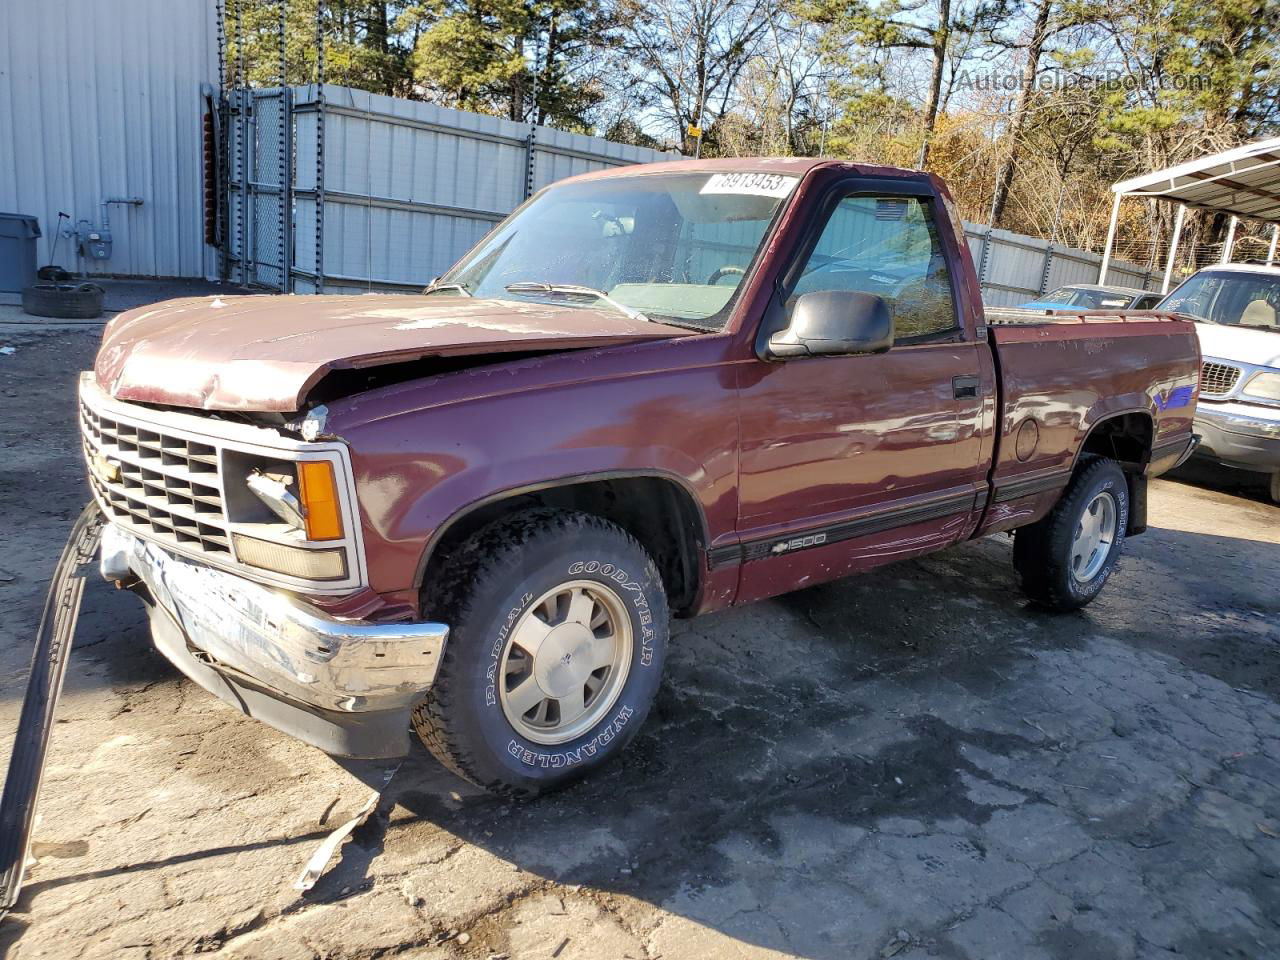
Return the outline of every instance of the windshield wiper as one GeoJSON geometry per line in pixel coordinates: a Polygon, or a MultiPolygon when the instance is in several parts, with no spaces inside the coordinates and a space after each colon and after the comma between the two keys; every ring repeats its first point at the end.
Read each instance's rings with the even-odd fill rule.
{"type": "Polygon", "coordinates": [[[456,283],[433,284],[427,287],[423,291],[423,295],[428,295],[439,292],[446,291],[451,291],[456,292],[466,297],[471,297],[475,296],[470,292],[469,286],[465,283],[460,282],[456,283]]]}
{"type": "Polygon", "coordinates": [[[654,322],[642,313],[614,299],[604,292],[587,286],[568,284],[556,284],[540,282],[517,282],[505,285],[505,290],[510,293],[521,294],[537,293],[570,296],[587,296],[604,303],[623,313],[630,318],[647,322],[654,322]]]}

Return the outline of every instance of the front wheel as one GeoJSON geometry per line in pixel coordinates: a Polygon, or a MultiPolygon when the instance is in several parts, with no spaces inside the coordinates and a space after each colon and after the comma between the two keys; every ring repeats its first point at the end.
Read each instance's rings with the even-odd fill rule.
{"type": "Polygon", "coordinates": [[[1054,611],[1068,611],[1081,608],[1094,599],[1112,573],[1121,554],[1129,519],[1129,497],[1127,481],[1121,468],[1112,460],[1096,459],[1076,473],[1063,496],[1048,515],[1036,523],[1020,528],[1016,531],[1013,558],[1025,593],[1038,604],[1054,611]]]}
{"type": "Polygon", "coordinates": [[[450,636],[434,686],[414,715],[414,725],[425,745],[451,770],[486,789],[503,794],[536,794],[574,780],[620,753],[641,726],[659,686],[668,630],[667,603],[659,573],[645,549],[622,529],[600,518],[582,513],[535,510],[504,519],[479,532],[458,551],[436,597],[428,598],[429,614],[450,624],[450,636]]]}

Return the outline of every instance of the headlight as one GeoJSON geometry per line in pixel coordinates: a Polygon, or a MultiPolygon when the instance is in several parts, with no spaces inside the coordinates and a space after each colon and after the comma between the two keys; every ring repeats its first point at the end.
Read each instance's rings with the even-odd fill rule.
{"type": "Polygon", "coordinates": [[[305,533],[306,539],[314,541],[340,540],[344,534],[338,493],[332,464],[326,460],[311,461],[301,460],[295,464],[298,494],[293,493],[295,477],[293,471],[252,469],[245,482],[249,490],[283,522],[305,533]]]}
{"type": "Polygon", "coordinates": [[[1242,394],[1251,397],[1280,403],[1280,373],[1262,372],[1252,377],[1242,390],[1242,394]]]}
{"type": "Polygon", "coordinates": [[[293,482],[293,476],[277,473],[267,473],[255,468],[246,480],[246,484],[259,500],[284,522],[301,531],[305,524],[305,509],[290,489],[293,482]]]}
{"type": "Polygon", "coordinates": [[[302,580],[331,582],[348,579],[352,573],[354,544],[339,482],[342,467],[328,456],[304,454],[288,459],[244,451],[224,452],[227,514],[232,524],[233,555],[244,565],[302,580]],[[234,475],[241,478],[239,485],[229,482],[234,475]]]}

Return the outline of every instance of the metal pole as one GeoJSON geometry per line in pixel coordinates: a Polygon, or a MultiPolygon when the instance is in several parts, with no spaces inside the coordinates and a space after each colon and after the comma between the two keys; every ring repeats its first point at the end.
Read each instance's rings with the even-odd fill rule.
{"type": "Polygon", "coordinates": [[[218,94],[221,98],[226,86],[226,61],[225,12],[224,0],[217,0],[215,7],[216,17],[216,32],[218,59],[218,94]]]}
{"type": "Polygon", "coordinates": [[[527,135],[524,196],[526,200],[533,195],[536,185],[536,170],[537,152],[536,135],[538,116],[539,81],[541,72],[541,50],[540,23],[534,22],[534,64],[531,81],[532,93],[532,102],[529,120],[529,131],[527,135]]]}
{"type": "Polygon", "coordinates": [[[324,81],[325,54],[323,20],[323,3],[318,1],[316,9],[315,39],[317,52],[316,131],[315,218],[315,293],[323,294],[325,281],[323,251],[325,198],[325,163],[324,110],[325,104],[324,81]]]}
{"type": "Polygon", "coordinates": [[[1238,221],[1238,216],[1232,215],[1220,262],[1224,264],[1230,263],[1238,221]]]}
{"type": "Polygon", "coordinates": [[[1184,222],[1186,208],[1185,204],[1180,204],[1176,215],[1173,233],[1161,290],[1162,294],[1167,293],[1170,286],[1177,250],[1184,222]]]}
{"type": "Polygon", "coordinates": [[[1114,200],[1104,249],[1103,258],[1100,266],[1098,284],[1105,284],[1107,272],[1109,267],[1118,221],[1118,216],[1122,194],[1116,193],[1114,200]]]}
{"type": "Polygon", "coordinates": [[[980,249],[978,269],[978,276],[980,287],[986,280],[993,237],[993,231],[989,226],[983,234],[980,249]]]}
{"type": "Polygon", "coordinates": [[[1038,287],[1037,294],[1042,295],[1046,293],[1048,289],[1048,284],[1053,262],[1054,252],[1054,246],[1051,244],[1046,248],[1043,260],[1040,282],[1038,287]]]}
{"type": "Polygon", "coordinates": [[[280,119],[278,167],[280,207],[279,235],[280,253],[280,290],[285,293],[292,293],[291,271],[293,264],[292,235],[292,198],[293,176],[292,149],[292,90],[288,87],[287,37],[287,0],[279,0],[279,24],[280,119]]]}
{"type": "Polygon", "coordinates": [[[248,264],[249,260],[248,235],[251,174],[249,170],[249,113],[251,101],[246,95],[248,88],[245,65],[246,61],[242,14],[243,0],[236,0],[235,21],[237,56],[236,81],[238,88],[235,92],[239,106],[238,124],[239,172],[240,185],[237,224],[239,244],[239,255],[241,286],[248,286],[248,264]]]}
{"type": "Polygon", "coordinates": [[[226,17],[225,0],[217,0],[215,7],[218,62],[218,85],[216,95],[211,101],[216,154],[215,169],[217,205],[216,216],[216,234],[218,241],[218,277],[220,281],[227,281],[230,275],[229,242],[229,208],[230,198],[228,168],[229,164],[228,155],[230,145],[226,137],[229,114],[226,96],[226,17]]]}
{"type": "Polygon", "coordinates": [[[1280,239],[1280,224],[1273,224],[1271,240],[1267,260],[1267,266],[1273,265],[1276,259],[1278,242],[1280,239]]]}

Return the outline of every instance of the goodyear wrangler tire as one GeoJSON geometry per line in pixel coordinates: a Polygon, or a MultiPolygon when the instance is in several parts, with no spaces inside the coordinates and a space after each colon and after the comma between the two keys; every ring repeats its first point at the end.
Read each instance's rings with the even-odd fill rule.
{"type": "Polygon", "coordinates": [[[430,587],[425,603],[429,615],[450,625],[450,635],[436,681],[413,717],[418,736],[442,763],[471,782],[496,793],[531,795],[564,785],[610,760],[624,749],[644,721],[660,683],[668,630],[667,601],[659,573],[646,551],[624,531],[599,517],[579,513],[535,509],[497,522],[474,535],[449,561],[444,583],[430,587]]]}
{"type": "Polygon", "coordinates": [[[1111,575],[1121,555],[1129,518],[1129,491],[1124,473],[1113,460],[1096,458],[1078,470],[1061,499],[1044,519],[1016,531],[1013,558],[1025,592],[1036,604],[1061,613],[1081,608],[1093,600],[1111,575]]]}

